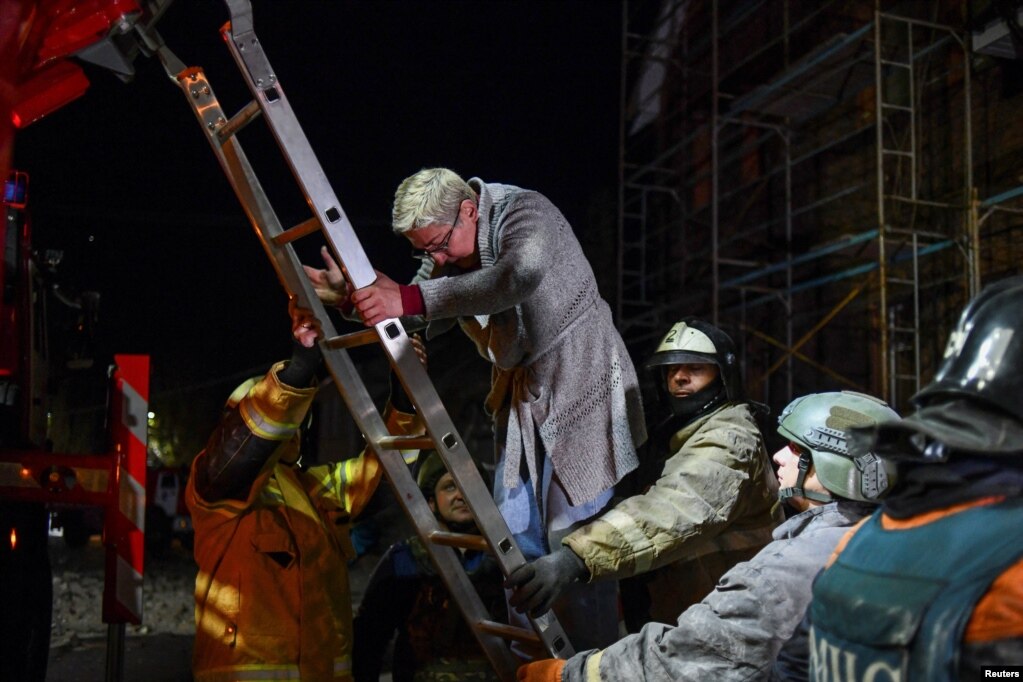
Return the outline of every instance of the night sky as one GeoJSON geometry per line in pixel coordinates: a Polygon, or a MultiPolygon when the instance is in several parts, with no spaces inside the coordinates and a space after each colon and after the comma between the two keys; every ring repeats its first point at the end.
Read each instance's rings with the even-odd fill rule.
{"type": "MultiPolygon", "coordinates": [[[[614,225],[618,146],[621,6],[609,0],[530,2],[377,2],[258,0],[253,3],[255,31],[333,187],[375,266],[400,280],[411,276],[415,266],[406,243],[389,232],[390,203],[397,183],[423,166],[444,165],[468,176],[538,189],[561,207],[585,245],[614,225]]],[[[17,134],[13,167],[29,172],[35,247],[66,252],[58,273],[68,286],[101,292],[100,350],[152,354],[155,392],[176,392],[285,357],[289,342],[285,295],[179,88],[167,78],[156,58],[138,57],[134,82],[124,83],[102,69],[86,66],[92,86],[84,97],[17,134]]],[[[168,45],[186,65],[203,67],[225,111],[235,113],[250,99],[218,29],[229,18],[225,4],[211,0],[176,0],[158,27],[168,45]]],[[[285,227],[306,220],[310,215],[260,121],[240,137],[285,227]]]]}

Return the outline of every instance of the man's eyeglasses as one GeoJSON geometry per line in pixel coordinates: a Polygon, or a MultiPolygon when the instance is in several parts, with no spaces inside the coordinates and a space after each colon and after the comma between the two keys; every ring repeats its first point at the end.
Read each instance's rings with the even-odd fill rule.
{"type": "Polygon", "coordinates": [[[454,230],[457,224],[459,216],[457,214],[455,219],[445,238],[437,245],[421,249],[417,248],[412,248],[412,256],[417,259],[424,260],[433,256],[434,254],[447,251],[454,230]]]}

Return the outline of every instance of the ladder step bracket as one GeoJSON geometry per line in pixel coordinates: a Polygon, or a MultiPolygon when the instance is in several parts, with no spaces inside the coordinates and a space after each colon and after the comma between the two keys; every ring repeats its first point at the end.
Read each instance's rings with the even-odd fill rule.
{"type": "Polygon", "coordinates": [[[213,134],[210,139],[212,144],[218,144],[223,141],[216,135],[217,131],[227,123],[219,104],[202,70],[196,67],[191,67],[181,72],[177,77],[179,85],[195,102],[190,104],[208,133],[213,134]]]}

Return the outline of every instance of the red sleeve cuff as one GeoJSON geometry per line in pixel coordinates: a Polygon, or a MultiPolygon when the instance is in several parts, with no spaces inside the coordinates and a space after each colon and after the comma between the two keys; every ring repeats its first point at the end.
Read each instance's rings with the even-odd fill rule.
{"type": "Polygon", "coordinates": [[[416,285],[399,285],[403,311],[403,315],[421,315],[425,314],[425,305],[420,288],[416,285]]]}

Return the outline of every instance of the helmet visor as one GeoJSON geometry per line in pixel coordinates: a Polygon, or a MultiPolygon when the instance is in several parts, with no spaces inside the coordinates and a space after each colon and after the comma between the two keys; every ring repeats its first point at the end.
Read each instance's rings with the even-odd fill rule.
{"type": "Polygon", "coordinates": [[[682,364],[711,364],[718,365],[717,357],[713,354],[686,350],[677,350],[673,351],[664,351],[654,354],[647,362],[645,367],[650,368],[682,364]]]}

